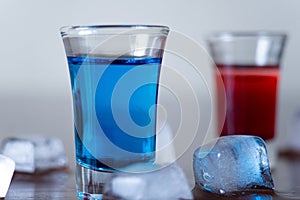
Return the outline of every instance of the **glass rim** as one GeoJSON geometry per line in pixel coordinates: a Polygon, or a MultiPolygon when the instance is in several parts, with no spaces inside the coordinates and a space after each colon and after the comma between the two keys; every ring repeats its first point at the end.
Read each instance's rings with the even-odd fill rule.
{"type": "Polygon", "coordinates": [[[77,35],[81,35],[80,32],[81,31],[96,30],[94,31],[105,30],[108,32],[106,33],[102,32],[104,33],[99,32],[95,33],[95,32],[91,33],[85,32],[87,33],[83,35],[91,35],[96,34],[103,35],[118,34],[122,34],[122,30],[124,32],[127,30],[153,30],[152,34],[157,33],[164,35],[167,35],[169,31],[169,27],[168,26],[160,25],[156,25],[136,24],[126,24],[120,25],[122,24],[118,24],[114,25],[82,25],[68,26],[64,26],[60,28],[60,32],[62,36],[77,35]],[[114,30],[114,32],[109,32],[109,30],[114,30]]]}
{"type": "Polygon", "coordinates": [[[245,38],[255,38],[264,37],[277,38],[281,38],[284,40],[288,37],[287,33],[279,31],[219,31],[221,32],[216,32],[210,35],[210,37],[208,37],[208,41],[217,40],[221,40],[226,39],[226,40],[230,39],[245,38]]]}

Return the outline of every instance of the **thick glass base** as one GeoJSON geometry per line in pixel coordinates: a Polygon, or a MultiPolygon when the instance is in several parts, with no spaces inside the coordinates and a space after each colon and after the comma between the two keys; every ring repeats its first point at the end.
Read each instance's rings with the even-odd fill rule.
{"type": "Polygon", "coordinates": [[[104,184],[112,177],[113,173],[109,172],[99,171],[91,169],[84,167],[77,163],[76,166],[76,183],[77,195],[78,199],[87,200],[102,200],[102,196],[104,187],[104,184]]]}

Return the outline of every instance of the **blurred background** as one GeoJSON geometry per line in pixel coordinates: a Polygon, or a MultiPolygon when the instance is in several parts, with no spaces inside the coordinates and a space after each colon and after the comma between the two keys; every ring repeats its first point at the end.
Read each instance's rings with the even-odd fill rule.
{"type": "MultiPolygon", "coordinates": [[[[109,1],[89,0],[40,1],[34,0],[21,1],[15,0],[1,0],[0,5],[0,56],[1,60],[0,87],[0,142],[4,137],[20,136],[25,137],[29,135],[40,136],[55,136],[63,139],[70,161],[74,160],[72,112],[69,78],[65,54],[59,30],[64,25],[118,24],[160,24],[169,26],[172,30],[177,31],[191,38],[199,44],[205,46],[205,40],[210,33],[218,31],[231,30],[267,30],[284,32],[288,34],[288,40],[282,62],[282,74],[279,89],[279,104],[277,130],[277,139],[282,147],[288,144],[287,132],[293,117],[300,109],[300,81],[298,77],[300,73],[300,59],[299,55],[300,43],[300,27],[298,23],[300,16],[300,0],[267,0],[263,1],[257,0],[247,1],[233,0],[221,1],[213,0],[209,1],[197,0],[182,1],[166,0],[139,1],[135,0],[119,1],[113,0],[109,1]]],[[[213,89],[212,80],[212,69],[207,63],[201,70],[208,84],[208,88],[213,89]]],[[[203,99],[200,103],[204,105],[210,104],[210,99],[205,97],[207,88],[202,89],[199,85],[199,95],[203,94],[203,99]]],[[[213,125],[215,123],[213,118],[212,125],[207,132],[210,138],[215,136],[213,125]]],[[[165,65],[172,61],[165,58],[165,65]]],[[[195,78],[191,84],[199,84],[195,78]]],[[[210,112],[203,109],[200,113],[210,112]]]]}

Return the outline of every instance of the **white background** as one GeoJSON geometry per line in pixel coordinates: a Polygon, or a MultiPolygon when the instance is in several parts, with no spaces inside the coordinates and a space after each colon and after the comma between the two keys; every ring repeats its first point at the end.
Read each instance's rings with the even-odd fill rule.
{"type": "MultiPolygon", "coordinates": [[[[81,1],[77,0],[54,0],[50,1],[18,0],[0,0],[0,7],[0,140],[9,136],[43,135],[60,137],[64,142],[71,161],[74,155],[73,151],[72,112],[70,90],[66,61],[63,47],[59,32],[59,28],[66,25],[111,24],[163,24],[192,38],[200,44],[205,44],[204,40],[209,33],[222,30],[267,30],[282,31],[288,33],[289,37],[282,64],[282,76],[280,84],[280,91],[278,116],[277,137],[282,145],[286,144],[287,139],[286,134],[292,117],[298,108],[300,111],[300,81],[299,77],[300,71],[300,27],[299,23],[300,15],[300,0],[252,0],[247,1],[233,0],[219,1],[189,0],[185,1],[175,0],[165,0],[139,1],[135,0],[119,1],[112,0],[108,1],[90,0],[81,1]]],[[[211,67],[203,66],[203,71],[211,88],[211,67]]],[[[209,134],[214,134],[213,130],[209,130],[209,134]]],[[[198,84],[195,80],[192,84],[198,84]]]]}

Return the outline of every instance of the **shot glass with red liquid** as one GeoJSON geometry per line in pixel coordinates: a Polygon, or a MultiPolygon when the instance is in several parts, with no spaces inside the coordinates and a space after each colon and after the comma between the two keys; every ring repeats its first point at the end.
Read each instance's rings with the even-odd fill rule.
{"type": "Polygon", "coordinates": [[[280,64],[285,42],[287,37],[284,33],[270,32],[223,32],[211,36],[208,41],[211,55],[216,65],[217,95],[218,127],[221,135],[255,135],[260,137],[267,141],[273,139],[275,134],[275,129],[278,85],[280,74],[280,64]]]}

